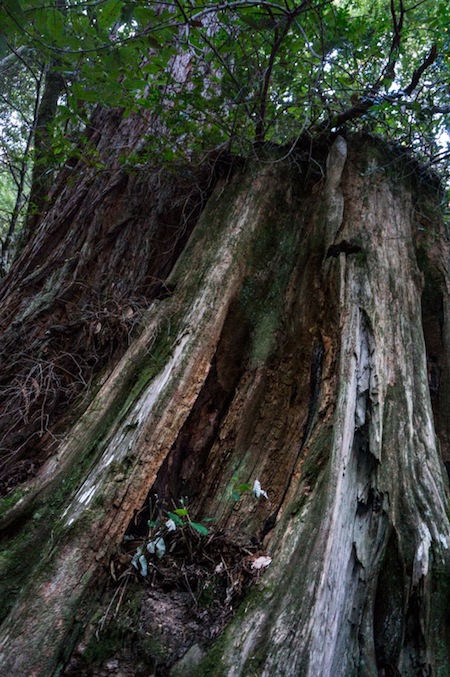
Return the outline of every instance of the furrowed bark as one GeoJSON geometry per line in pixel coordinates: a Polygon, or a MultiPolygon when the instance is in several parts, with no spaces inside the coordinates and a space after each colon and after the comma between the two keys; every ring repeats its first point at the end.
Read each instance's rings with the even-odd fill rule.
{"type": "MultiPolygon", "coordinates": [[[[338,137],[329,151],[325,179],[307,173],[308,159],[250,166],[229,181],[219,183],[165,282],[171,293],[150,303],[144,328],[105,379],[93,401],[40,468],[30,490],[2,519],[6,551],[3,567],[4,590],[12,609],[1,627],[2,665],[11,672],[49,675],[70,665],[70,654],[91,621],[98,600],[93,591],[108,575],[103,568],[151,493],[173,500],[188,496],[191,515],[216,517],[218,527],[240,544],[258,542],[273,562],[242,603],[226,630],[184,675],[372,675],[397,670],[403,675],[444,674],[450,659],[447,621],[450,527],[447,515],[448,487],[442,460],[450,459],[445,411],[449,391],[448,240],[436,206],[437,186],[426,186],[417,166],[368,137],[347,141],[338,137]],[[254,501],[244,495],[236,502],[229,497],[234,476],[244,483],[259,480],[270,498],[254,501]],[[21,570],[23,590],[15,599],[12,591],[17,558],[31,551],[38,564],[34,572],[21,570]]],[[[175,668],[169,657],[158,668],[164,674],[175,668]]]]}
{"type": "MultiPolygon", "coordinates": [[[[324,260],[322,267],[324,294],[332,302],[340,334],[334,341],[338,369],[323,375],[332,393],[322,394],[319,414],[309,436],[304,456],[295,471],[300,479],[275,530],[270,550],[274,563],[261,586],[260,596],[229,630],[224,641],[224,665],[212,674],[270,674],[377,675],[379,670],[399,669],[402,675],[443,674],[448,660],[447,629],[436,594],[436,581],[448,575],[450,534],[446,510],[447,489],[434,428],[421,315],[422,279],[413,247],[415,214],[411,196],[405,189],[399,193],[374,160],[358,173],[354,155],[344,172],[341,192],[339,181],[344,154],[331,152],[325,194],[325,233],[335,228],[334,243],[356,241],[361,252],[324,260]],[[315,487],[306,482],[304,469],[309,457],[316,459],[315,487]]],[[[441,592],[447,600],[446,585],[441,592]]]]}
{"type": "Polygon", "coordinates": [[[208,164],[199,173],[188,167],[181,176],[145,164],[131,169],[124,165],[121,155],[135,151],[149,123],[136,117],[123,120],[117,112],[99,112],[93,118],[84,160],[78,158],[63,170],[53,191],[53,205],[14,267],[2,282],[0,297],[2,306],[0,352],[3,367],[0,377],[0,494],[4,494],[22,480],[32,478],[57,443],[65,413],[88,387],[97,388],[103,369],[122,354],[141,324],[146,310],[153,299],[168,296],[172,293],[165,283],[216,180],[220,162],[208,164]],[[98,158],[94,163],[89,161],[89,152],[98,158]]]}

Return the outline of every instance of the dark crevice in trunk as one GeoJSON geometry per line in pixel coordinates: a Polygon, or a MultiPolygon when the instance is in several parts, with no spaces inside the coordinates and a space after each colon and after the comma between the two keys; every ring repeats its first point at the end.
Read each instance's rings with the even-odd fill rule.
{"type": "Polygon", "coordinates": [[[423,579],[417,588],[415,588],[409,598],[406,612],[405,631],[405,647],[415,674],[421,677],[431,677],[433,673],[431,667],[426,659],[427,653],[427,630],[426,625],[428,618],[428,614],[427,603],[423,588],[423,579]]]}
{"type": "Polygon", "coordinates": [[[444,331],[444,299],[443,290],[445,282],[441,273],[435,267],[423,251],[419,249],[418,256],[419,265],[424,275],[425,282],[422,297],[422,323],[426,348],[428,384],[436,431],[444,461],[450,461],[450,420],[448,413],[450,406],[450,367],[446,353],[444,331]]]}
{"type": "Polygon", "coordinates": [[[146,533],[150,505],[154,504],[154,496],[170,505],[186,498],[189,504],[202,493],[203,475],[207,471],[208,457],[222,423],[225,417],[246,364],[246,358],[251,326],[243,319],[237,303],[231,309],[225,322],[222,335],[205,382],[188,417],[183,426],[173,446],[161,467],[144,505],[128,528],[128,533],[146,533]]]}
{"type": "Polygon", "coordinates": [[[316,414],[319,399],[323,365],[324,353],[324,345],[321,339],[314,345],[311,363],[310,376],[310,395],[307,422],[305,424],[303,435],[296,463],[305,445],[312,427],[313,422],[316,414]]]}
{"type": "Polygon", "coordinates": [[[45,210],[48,194],[53,183],[52,152],[52,131],[57,111],[58,101],[64,91],[65,81],[58,69],[58,60],[52,59],[45,70],[43,91],[37,114],[34,138],[34,166],[33,164],[29,203],[25,229],[21,236],[21,246],[23,246],[32,233],[38,222],[41,214],[45,210]]]}
{"type": "Polygon", "coordinates": [[[325,351],[322,338],[314,344],[312,354],[310,372],[310,394],[308,408],[308,415],[304,428],[301,443],[298,452],[296,456],[283,493],[276,509],[266,521],[260,535],[261,542],[264,538],[275,526],[279,512],[284,503],[291,485],[294,470],[300,459],[311,431],[316,414],[319,400],[322,375],[323,363],[325,351]]]}
{"type": "Polygon", "coordinates": [[[381,570],[379,574],[374,609],[374,641],[377,667],[381,674],[390,675],[398,675],[398,664],[405,633],[404,620],[405,598],[404,600],[405,580],[402,556],[399,551],[396,531],[392,530],[387,545],[381,570]]]}
{"type": "Polygon", "coordinates": [[[223,389],[218,381],[216,359],[211,366],[208,376],[192,410],[166,460],[160,470],[151,492],[173,501],[183,497],[194,498],[199,492],[201,475],[221,422],[228,408],[233,392],[223,389]]]}

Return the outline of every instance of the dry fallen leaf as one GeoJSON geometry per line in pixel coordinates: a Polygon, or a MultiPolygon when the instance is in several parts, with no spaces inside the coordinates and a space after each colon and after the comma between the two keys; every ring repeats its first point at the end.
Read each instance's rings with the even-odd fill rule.
{"type": "Polygon", "coordinates": [[[251,566],[252,569],[257,570],[268,567],[270,564],[272,560],[272,558],[267,556],[260,556],[254,560],[251,566]]]}

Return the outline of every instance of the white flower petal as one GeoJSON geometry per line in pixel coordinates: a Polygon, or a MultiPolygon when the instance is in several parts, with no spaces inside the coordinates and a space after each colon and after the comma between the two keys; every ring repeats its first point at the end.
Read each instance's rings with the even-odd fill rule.
{"type": "Polygon", "coordinates": [[[261,494],[261,485],[258,479],[256,479],[253,486],[253,494],[255,498],[259,498],[261,494]]]}
{"type": "Polygon", "coordinates": [[[261,484],[258,479],[254,481],[253,490],[253,496],[258,499],[262,496],[267,499],[268,499],[268,495],[266,491],[261,488],[261,484]]]}

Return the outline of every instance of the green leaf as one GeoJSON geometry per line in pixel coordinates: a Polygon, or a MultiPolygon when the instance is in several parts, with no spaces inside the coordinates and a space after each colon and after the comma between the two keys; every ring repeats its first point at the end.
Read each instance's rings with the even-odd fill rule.
{"type": "Polygon", "coordinates": [[[50,31],[51,38],[57,41],[63,35],[64,31],[65,24],[63,15],[57,9],[51,8],[46,13],[47,31],[50,31]]]}
{"type": "Polygon", "coordinates": [[[249,491],[252,487],[252,485],[250,484],[239,484],[241,485],[234,486],[234,491],[242,493],[242,492],[249,491]]]}
{"type": "Polygon", "coordinates": [[[134,19],[139,22],[143,26],[148,24],[152,24],[155,20],[155,14],[154,10],[148,7],[136,7],[133,12],[134,19]]]}
{"type": "Polygon", "coordinates": [[[36,31],[38,33],[41,35],[47,33],[47,26],[48,10],[40,9],[36,9],[33,15],[33,24],[36,31]]]}
{"type": "MultiPolygon", "coordinates": [[[[70,35],[65,34],[63,40],[64,38],[64,48],[69,49],[75,51],[79,50],[80,46],[80,40],[78,36],[70,35]]],[[[83,48],[85,49],[92,48],[92,44],[85,39],[83,42],[83,48]]]]}
{"type": "Polygon", "coordinates": [[[19,16],[23,15],[23,10],[21,4],[22,0],[3,0],[1,4],[5,7],[9,14],[11,14],[15,16],[19,15],[19,16]]]}
{"type": "Polygon", "coordinates": [[[242,14],[241,17],[242,22],[251,28],[257,30],[274,29],[274,20],[270,17],[266,17],[246,15],[242,14]]]}
{"type": "Polygon", "coordinates": [[[83,13],[79,11],[76,11],[71,13],[71,20],[72,26],[75,32],[79,35],[83,35],[90,32],[90,27],[89,20],[88,16],[83,13]]]}
{"type": "Polygon", "coordinates": [[[205,536],[209,534],[209,532],[208,528],[201,524],[193,522],[189,522],[189,525],[200,534],[205,536]]]}
{"type": "Polygon", "coordinates": [[[167,512],[168,517],[172,519],[177,526],[181,526],[183,523],[183,521],[179,515],[178,515],[174,512],[167,512]]]}
{"type": "Polygon", "coordinates": [[[113,25],[120,20],[122,11],[122,0],[108,0],[102,7],[98,14],[98,25],[100,29],[107,29],[113,25]]]}
{"type": "Polygon", "coordinates": [[[188,514],[188,512],[186,508],[178,508],[180,509],[176,509],[173,511],[176,515],[183,516],[187,516],[188,514]]]}
{"type": "Polygon", "coordinates": [[[0,59],[3,59],[9,52],[9,48],[7,40],[4,34],[0,32],[0,59]]]}

